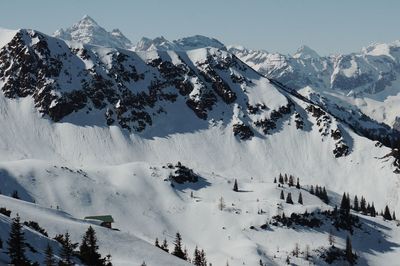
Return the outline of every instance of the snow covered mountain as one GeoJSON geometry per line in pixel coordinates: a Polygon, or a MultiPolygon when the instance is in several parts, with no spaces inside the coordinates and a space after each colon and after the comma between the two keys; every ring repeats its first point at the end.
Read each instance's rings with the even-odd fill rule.
{"type": "Polygon", "coordinates": [[[159,37],[152,39],[144,37],[138,42],[134,48],[135,51],[149,51],[156,50],[165,51],[170,50],[181,51],[185,51],[208,47],[222,50],[226,50],[225,45],[215,39],[200,35],[193,35],[195,36],[186,37],[179,39],[171,41],[173,42],[167,40],[163,37],[159,37]]]}
{"type": "Polygon", "coordinates": [[[357,112],[361,112],[379,122],[385,123],[392,127],[397,128],[396,123],[398,116],[397,106],[399,102],[400,43],[397,41],[390,44],[376,44],[363,48],[361,52],[345,55],[320,56],[310,48],[305,46],[299,49],[293,56],[267,52],[249,50],[245,48],[232,46],[229,50],[250,66],[261,73],[282,83],[291,88],[305,92],[304,96],[311,97],[307,93],[311,87],[313,96],[317,95],[334,102],[344,108],[349,108],[357,112]]]}
{"type": "MultiPolygon", "coordinates": [[[[391,129],[356,112],[344,111],[334,102],[319,98],[309,88],[308,99],[276,79],[269,79],[255,71],[232,53],[213,47],[195,49],[134,51],[66,41],[32,30],[22,29],[17,31],[0,30],[0,177],[1,187],[0,206],[20,214],[23,221],[36,220],[53,236],[68,229],[74,242],[78,242],[90,222],[81,219],[88,215],[112,214],[119,232],[96,226],[101,254],[112,254],[114,265],[137,265],[143,261],[151,265],[187,265],[186,261],[180,260],[151,245],[156,238],[169,240],[171,252],[175,233],[180,231],[191,258],[196,245],[206,251],[208,261],[216,265],[258,265],[260,260],[264,265],[285,265],[288,258],[297,265],[308,265],[310,260],[319,265],[327,263],[326,256],[335,250],[337,266],[345,262],[341,256],[347,234],[351,236],[360,264],[380,265],[399,256],[400,231],[395,221],[383,221],[382,216],[370,217],[354,209],[351,225],[343,225],[334,210],[344,192],[365,197],[379,211],[387,205],[396,212],[400,206],[398,192],[399,152],[381,144],[393,133],[391,129]],[[301,188],[273,182],[280,173],[292,174],[301,180],[301,188]],[[311,190],[311,185],[326,186],[329,202],[324,201],[311,190]],[[302,193],[303,203],[287,203],[279,198],[282,192],[296,199],[302,193]],[[300,247],[307,256],[292,254],[297,242],[300,247]],[[330,230],[335,238],[335,249],[327,242],[330,230]],[[232,190],[235,178],[240,186],[237,192],[232,190]],[[9,198],[17,190],[21,200],[9,198]],[[291,217],[290,224],[282,218],[283,214],[291,217]]],[[[33,259],[42,261],[43,243],[52,239],[38,236],[28,228],[23,227],[39,254],[28,254],[33,259]]],[[[0,214],[0,238],[6,239],[9,231],[10,219],[0,214]]],[[[315,55],[304,47],[297,57],[312,61],[315,55]]],[[[202,47],[195,40],[179,41],[182,47],[202,47]]]]}
{"type": "Polygon", "coordinates": [[[75,24],[69,28],[65,29],[60,29],[54,32],[53,36],[59,38],[69,41],[75,41],[80,43],[89,44],[108,47],[119,48],[123,48],[128,49],[132,47],[132,43],[129,39],[125,37],[119,29],[113,29],[110,33],[100,26],[99,26],[97,22],[87,15],[85,15],[82,19],[75,24]]]}

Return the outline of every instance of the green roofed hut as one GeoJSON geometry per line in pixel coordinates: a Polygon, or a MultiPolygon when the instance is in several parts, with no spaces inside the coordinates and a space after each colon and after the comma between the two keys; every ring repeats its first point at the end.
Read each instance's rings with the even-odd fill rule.
{"type": "Polygon", "coordinates": [[[88,220],[95,220],[101,222],[100,225],[107,228],[112,228],[112,225],[111,225],[114,221],[113,217],[110,215],[102,215],[98,216],[88,216],[83,219],[88,220]]]}

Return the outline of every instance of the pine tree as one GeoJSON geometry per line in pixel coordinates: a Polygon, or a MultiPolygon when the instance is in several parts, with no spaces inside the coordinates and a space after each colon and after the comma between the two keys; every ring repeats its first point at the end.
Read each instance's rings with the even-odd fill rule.
{"type": "Polygon", "coordinates": [[[284,194],[283,190],[281,190],[280,197],[281,200],[284,200],[284,194]]]}
{"type": "Polygon", "coordinates": [[[300,185],[299,178],[297,178],[297,182],[296,187],[298,189],[300,189],[300,185]]]}
{"type": "Polygon", "coordinates": [[[157,237],[155,241],[155,246],[160,248],[159,241],[157,237]]]}
{"type": "Polygon", "coordinates": [[[394,212],[393,210],[392,219],[395,220],[396,220],[395,210],[394,212]]]}
{"type": "Polygon", "coordinates": [[[329,202],[329,200],[326,189],[325,190],[325,185],[322,190],[322,199],[327,205],[329,202]]]}
{"type": "Polygon", "coordinates": [[[277,183],[277,180],[275,176],[274,181],[274,183],[277,183]]]}
{"type": "Polygon", "coordinates": [[[390,213],[389,207],[386,205],[383,216],[384,219],[388,220],[392,220],[392,217],[390,213]]]}
{"type": "Polygon", "coordinates": [[[17,213],[17,215],[13,220],[10,233],[9,238],[7,242],[8,246],[8,250],[7,252],[10,258],[12,264],[21,266],[30,265],[30,264],[26,257],[25,252],[26,245],[25,240],[24,234],[22,230],[22,225],[20,222],[20,218],[17,213]]]}
{"type": "Polygon", "coordinates": [[[313,185],[311,185],[310,190],[310,194],[314,195],[315,194],[313,185]]]}
{"type": "Polygon", "coordinates": [[[173,255],[182,259],[185,259],[185,255],[183,250],[182,249],[182,240],[181,236],[179,232],[177,232],[174,244],[175,244],[174,249],[172,253],[172,255],[173,255]]]}
{"type": "Polygon", "coordinates": [[[359,211],[359,206],[358,199],[357,195],[355,195],[353,203],[353,208],[355,211],[359,211]]]}
{"type": "Polygon", "coordinates": [[[320,197],[320,189],[318,185],[316,185],[315,191],[315,195],[318,197],[320,197]]]}
{"type": "Polygon", "coordinates": [[[284,183],[288,183],[288,177],[286,173],[285,172],[284,179],[284,183]]]}
{"type": "Polygon", "coordinates": [[[301,192],[299,193],[298,202],[299,204],[303,204],[302,192],[301,194],[301,192]]]}
{"type": "Polygon", "coordinates": [[[360,209],[362,213],[366,213],[367,212],[366,205],[366,201],[364,197],[362,195],[360,203],[360,209]]]}
{"type": "Polygon", "coordinates": [[[294,186],[294,178],[291,174],[289,177],[288,183],[289,187],[294,186]]]}
{"type": "Polygon", "coordinates": [[[233,191],[238,192],[238,186],[237,179],[235,179],[234,184],[233,191]]]}
{"type": "Polygon", "coordinates": [[[44,262],[46,266],[55,266],[56,264],[56,260],[55,262],[53,250],[49,244],[47,244],[47,246],[45,250],[45,260],[44,262]]]}
{"type": "Polygon", "coordinates": [[[70,239],[70,236],[68,232],[66,232],[65,237],[62,238],[61,243],[62,246],[60,254],[61,260],[59,263],[59,265],[66,266],[70,266],[74,265],[72,261],[73,253],[74,250],[76,246],[76,244],[72,243],[70,239]]]}
{"type": "Polygon", "coordinates": [[[193,260],[192,263],[196,266],[202,266],[201,261],[201,256],[200,251],[199,251],[197,246],[196,245],[193,256],[193,260]]]}
{"type": "Polygon", "coordinates": [[[291,204],[293,204],[293,200],[292,199],[290,191],[287,195],[286,202],[286,203],[291,204]]]}
{"type": "Polygon", "coordinates": [[[346,211],[349,209],[348,206],[348,202],[347,198],[346,193],[343,193],[343,194],[340,207],[341,210],[346,211]]]}
{"type": "Polygon", "coordinates": [[[79,254],[81,261],[89,265],[104,265],[104,261],[101,257],[101,255],[98,251],[97,239],[95,231],[90,225],[84,236],[83,236],[81,244],[79,248],[80,252],[79,254]]]}
{"type": "Polygon", "coordinates": [[[370,212],[369,212],[372,217],[375,217],[376,215],[376,210],[375,209],[373,201],[370,209],[370,212]]]}
{"type": "Polygon", "coordinates": [[[205,251],[202,249],[200,253],[200,258],[201,256],[202,265],[200,266],[207,266],[207,263],[205,251]]]}
{"type": "Polygon", "coordinates": [[[17,190],[14,190],[12,194],[12,197],[16,199],[20,199],[19,195],[17,190]]]}
{"type": "Polygon", "coordinates": [[[346,260],[351,264],[355,263],[354,262],[354,255],[352,251],[352,246],[351,241],[349,236],[347,236],[346,241],[346,245],[345,252],[346,260]]]}
{"type": "Polygon", "coordinates": [[[284,184],[284,180],[282,174],[279,174],[279,183],[283,185],[284,184]]]}
{"type": "Polygon", "coordinates": [[[161,249],[168,253],[169,253],[169,251],[168,244],[166,239],[164,239],[162,246],[161,244],[161,249]]]}

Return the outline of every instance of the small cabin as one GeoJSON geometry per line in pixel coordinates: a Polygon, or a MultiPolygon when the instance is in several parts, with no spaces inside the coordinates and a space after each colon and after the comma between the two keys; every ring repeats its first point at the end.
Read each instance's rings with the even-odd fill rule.
{"type": "Polygon", "coordinates": [[[114,221],[113,217],[110,215],[102,215],[100,216],[88,216],[83,219],[88,220],[95,220],[99,222],[100,222],[100,226],[101,226],[112,229],[112,224],[114,221]]]}

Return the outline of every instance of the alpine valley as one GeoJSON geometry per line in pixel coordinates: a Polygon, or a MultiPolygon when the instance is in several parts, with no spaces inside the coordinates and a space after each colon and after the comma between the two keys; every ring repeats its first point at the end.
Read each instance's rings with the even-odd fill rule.
{"type": "Polygon", "coordinates": [[[397,265],[400,254],[400,228],[395,216],[400,207],[400,154],[398,149],[400,137],[400,42],[371,45],[359,52],[346,55],[320,56],[308,46],[301,47],[293,56],[247,49],[241,46],[228,46],[213,38],[197,35],[170,41],[163,37],[142,39],[135,45],[117,29],[108,32],[87,15],[70,28],[57,30],[52,36],[33,29],[0,30],[0,212],[0,265],[10,263],[10,228],[15,229],[18,219],[25,239],[26,259],[38,265],[47,265],[50,246],[54,261],[63,265],[89,265],[78,245],[89,226],[94,229],[104,265],[111,259],[112,265],[287,265],[348,265],[397,265]],[[72,243],[70,262],[66,258],[67,235],[72,243]],[[104,217],[111,218],[113,230],[104,225],[104,217]]]}

